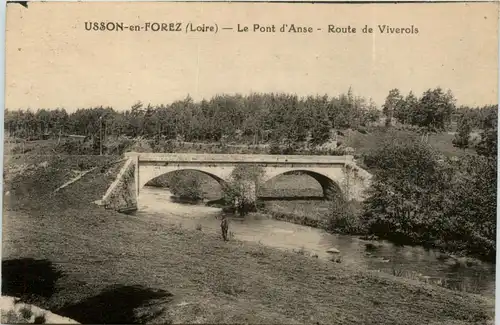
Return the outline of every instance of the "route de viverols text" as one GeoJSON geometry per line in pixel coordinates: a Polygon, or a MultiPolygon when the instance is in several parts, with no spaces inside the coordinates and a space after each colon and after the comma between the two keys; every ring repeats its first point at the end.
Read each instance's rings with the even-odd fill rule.
{"type": "Polygon", "coordinates": [[[315,26],[291,23],[275,24],[268,24],[254,23],[250,24],[220,25],[216,23],[168,22],[146,22],[133,24],[117,21],[86,21],[84,24],[84,30],[94,32],[158,32],[181,33],[216,33],[225,32],[248,33],[275,34],[284,33],[307,34],[319,33],[340,34],[398,34],[402,35],[407,34],[417,34],[420,32],[418,27],[412,24],[404,26],[399,26],[387,24],[366,25],[355,25],[330,24],[323,26],[315,26]]]}

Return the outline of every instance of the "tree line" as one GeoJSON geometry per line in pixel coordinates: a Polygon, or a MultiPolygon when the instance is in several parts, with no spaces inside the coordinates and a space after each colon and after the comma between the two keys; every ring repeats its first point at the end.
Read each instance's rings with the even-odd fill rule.
{"type": "Polygon", "coordinates": [[[47,134],[70,133],[89,136],[97,136],[102,122],[106,135],[123,135],[135,137],[174,139],[181,138],[185,141],[219,141],[224,137],[237,137],[260,143],[268,141],[272,138],[286,138],[292,141],[299,141],[305,138],[308,131],[312,132],[315,142],[327,141],[330,128],[355,128],[378,119],[379,113],[374,104],[354,95],[350,91],[337,97],[321,96],[311,96],[301,99],[297,95],[281,93],[240,95],[217,95],[208,100],[194,102],[191,97],[165,105],[152,106],[136,103],[129,110],[117,111],[109,107],[98,107],[78,110],[70,115],[63,109],[51,110],[41,109],[34,112],[28,110],[12,111],[8,109],[5,113],[5,129],[10,135],[25,138],[31,137],[35,138],[47,134]]]}
{"type": "Polygon", "coordinates": [[[75,134],[88,136],[92,138],[99,137],[101,130],[106,137],[124,135],[130,137],[142,137],[150,139],[179,139],[190,142],[216,142],[227,138],[244,143],[259,143],[278,142],[284,144],[301,142],[307,139],[313,144],[320,145],[329,140],[331,129],[361,129],[376,122],[385,116],[385,124],[390,125],[395,122],[417,126],[428,131],[442,131],[449,125],[454,115],[469,114],[473,126],[482,127],[480,111],[469,108],[457,108],[452,93],[437,88],[426,90],[419,99],[412,92],[404,97],[398,89],[391,90],[381,110],[370,100],[353,94],[352,90],[338,96],[321,95],[302,97],[292,94],[280,93],[240,95],[217,95],[209,99],[196,102],[190,97],[165,105],[148,105],[138,102],[126,111],[118,111],[110,107],[98,107],[79,109],[72,113],[67,113],[64,109],[14,110],[6,110],[4,122],[6,131],[10,136],[28,139],[38,139],[44,136],[55,137],[61,134],[75,134]]]}

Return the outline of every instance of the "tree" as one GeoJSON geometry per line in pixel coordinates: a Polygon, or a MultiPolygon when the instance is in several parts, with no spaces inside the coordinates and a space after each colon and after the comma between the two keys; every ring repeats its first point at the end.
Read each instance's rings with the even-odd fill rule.
{"type": "Polygon", "coordinates": [[[490,129],[484,130],[481,134],[481,139],[476,148],[477,154],[490,157],[497,157],[498,153],[497,152],[498,143],[497,128],[490,129]]]}
{"type": "Polygon", "coordinates": [[[426,128],[427,132],[438,131],[444,131],[446,127],[451,121],[451,117],[455,109],[455,100],[453,94],[449,91],[445,94],[442,89],[438,87],[434,90],[428,89],[419,100],[418,109],[413,115],[412,124],[426,128]]]}
{"type": "Polygon", "coordinates": [[[379,120],[381,113],[381,112],[377,107],[373,101],[371,98],[367,108],[364,113],[363,120],[363,125],[368,125],[379,120]]]}
{"type": "Polygon", "coordinates": [[[257,207],[256,204],[256,193],[258,192],[263,176],[263,171],[261,167],[254,165],[248,166],[239,166],[234,169],[231,176],[231,180],[227,183],[223,185],[223,198],[226,203],[232,207],[242,216],[248,214],[248,212],[255,211],[257,207]]]}
{"type": "Polygon", "coordinates": [[[315,122],[311,129],[311,143],[314,145],[321,145],[325,143],[330,139],[330,135],[332,126],[326,111],[316,111],[315,122]]]}
{"type": "Polygon", "coordinates": [[[366,157],[365,164],[372,169],[374,176],[368,199],[364,202],[364,219],[369,229],[377,235],[405,243],[430,243],[439,236],[434,225],[441,218],[442,205],[446,203],[446,193],[451,175],[448,167],[440,163],[440,156],[427,144],[416,141],[411,141],[400,143],[389,141],[376,149],[366,157]]]}
{"type": "Polygon", "coordinates": [[[481,134],[481,139],[476,148],[477,154],[485,156],[495,158],[497,157],[498,127],[498,111],[494,106],[493,108],[485,109],[488,111],[482,121],[483,130],[481,134]]]}
{"type": "Polygon", "coordinates": [[[394,116],[396,118],[403,124],[413,124],[414,115],[418,108],[418,100],[416,96],[411,92],[402,100],[400,105],[397,105],[395,109],[394,116]]]}
{"type": "Polygon", "coordinates": [[[201,200],[203,197],[203,192],[201,186],[201,180],[198,174],[189,171],[183,172],[174,172],[169,175],[168,180],[169,189],[170,189],[172,193],[182,199],[197,200],[201,200]]]}
{"type": "Polygon", "coordinates": [[[494,261],[496,253],[496,231],[497,215],[496,211],[497,199],[497,163],[496,158],[473,155],[467,155],[455,162],[455,169],[454,178],[450,181],[451,186],[445,197],[452,203],[443,206],[441,231],[441,238],[449,250],[481,257],[494,261]]]}
{"type": "Polygon", "coordinates": [[[385,115],[386,119],[386,126],[391,126],[395,111],[398,111],[399,106],[402,105],[403,98],[398,89],[394,89],[390,90],[388,96],[387,96],[384,104],[383,105],[383,114],[385,115]]]}
{"type": "Polygon", "coordinates": [[[459,120],[457,132],[454,139],[452,140],[454,146],[463,149],[467,148],[469,145],[469,139],[472,128],[471,126],[471,122],[468,116],[466,115],[465,115],[459,120]]]}

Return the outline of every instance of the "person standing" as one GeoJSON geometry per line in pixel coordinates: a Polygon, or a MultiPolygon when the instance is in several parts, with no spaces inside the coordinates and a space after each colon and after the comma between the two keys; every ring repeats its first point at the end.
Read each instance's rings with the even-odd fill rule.
{"type": "Polygon", "coordinates": [[[228,241],[228,221],[226,216],[225,213],[222,217],[221,226],[222,236],[224,241],[228,241]]]}

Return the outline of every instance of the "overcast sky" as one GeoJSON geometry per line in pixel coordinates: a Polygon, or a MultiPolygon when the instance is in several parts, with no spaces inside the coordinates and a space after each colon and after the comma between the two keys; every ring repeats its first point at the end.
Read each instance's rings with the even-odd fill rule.
{"type": "Polygon", "coordinates": [[[70,111],[80,107],[109,106],[119,110],[128,108],[137,101],[155,104],[168,103],[190,94],[194,99],[208,98],[217,93],[292,92],[302,95],[327,94],[333,96],[352,88],[355,94],[370,98],[380,105],[391,88],[398,88],[405,94],[412,89],[419,96],[424,90],[438,86],[452,90],[461,105],[497,104],[498,58],[497,6],[493,3],[445,4],[406,4],[350,5],[312,4],[134,3],[30,3],[27,9],[17,4],[9,4],[7,9],[6,58],[6,107],[11,109],[24,108],[65,108],[70,111]],[[323,29],[312,34],[242,33],[221,30],[217,33],[131,32],[106,32],[86,31],[83,24],[88,21],[113,21],[142,25],[147,22],[172,22],[217,24],[219,28],[247,25],[251,28],[253,23],[281,25],[294,23],[323,29]],[[420,33],[409,35],[363,34],[360,29],[366,24],[377,30],[377,24],[398,27],[415,26],[420,33]],[[328,24],[357,27],[357,34],[327,34],[328,24]]]}

